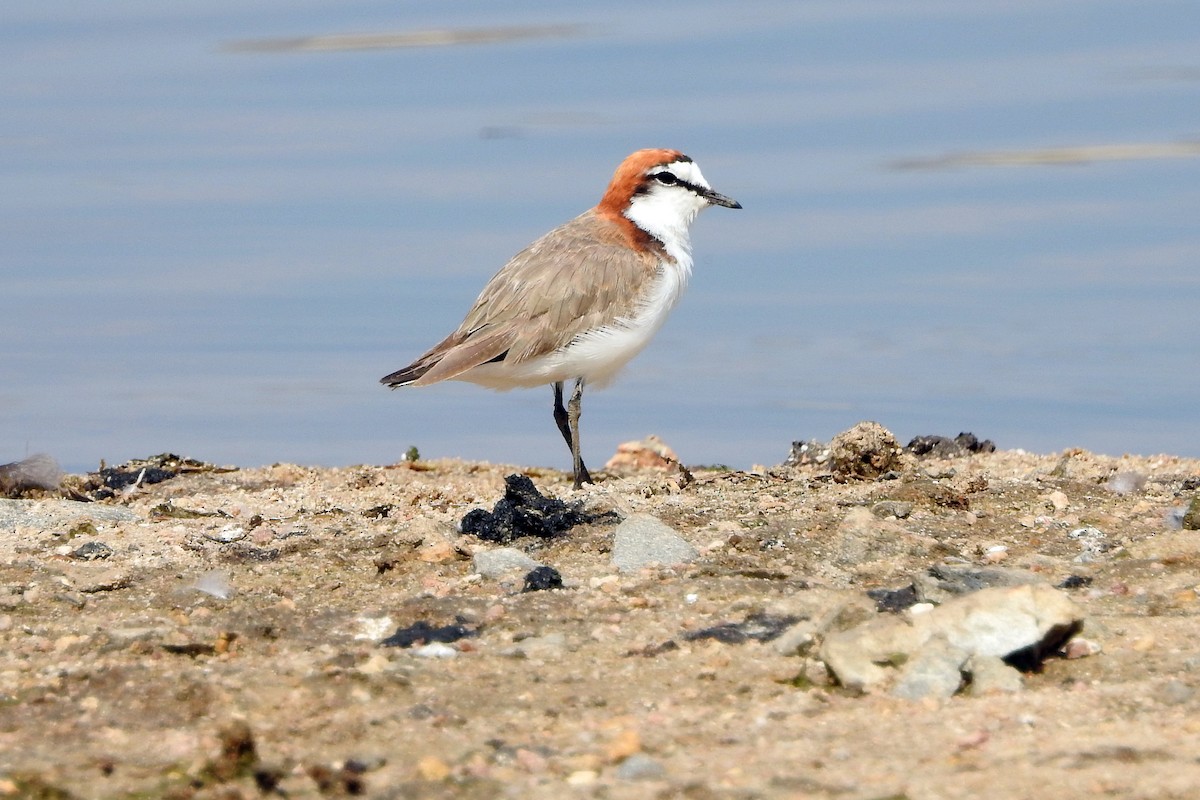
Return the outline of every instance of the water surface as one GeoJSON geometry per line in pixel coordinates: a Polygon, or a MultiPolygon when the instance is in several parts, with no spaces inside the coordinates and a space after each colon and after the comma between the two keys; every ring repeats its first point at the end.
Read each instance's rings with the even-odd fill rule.
{"type": "Polygon", "coordinates": [[[877,419],[902,437],[969,430],[1009,447],[1200,455],[1200,346],[1194,314],[1200,295],[1200,164],[1189,144],[1200,138],[1200,9],[1192,2],[767,2],[607,3],[595,8],[536,2],[429,4],[258,2],[77,4],[53,0],[0,10],[0,278],[0,462],[45,450],[74,470],[166,450],[221,463],[390,463],[415,444],[424,456],[570,466],[550,417],[550,389],[496,394],[464,383],[388,392],[376,383],[455,327],[486,279],[529,240],[595,203],[619,159],[636,147],[673,146],[694,156],[715,188],[742,201],[744,211],[708,210],[693,227],[696,267],[692,285],[668,325],[614,386],[585,398],[584,449],[597,464],[621,441],[657,432],[690,463],[778,463],[794,438],[826,438],[862,419],[877,419]],[[393,37],[371,48],[328,37],[393,37]]]}

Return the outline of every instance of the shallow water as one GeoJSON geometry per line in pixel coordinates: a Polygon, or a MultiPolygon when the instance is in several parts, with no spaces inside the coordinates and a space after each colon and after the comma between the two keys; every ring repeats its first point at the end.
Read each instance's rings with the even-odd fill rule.
{"type": "Polygon", "coordinates": [[[376,383],[453,328],[486,279],[528,241],[594,203],[619,159],[638,146],[674,146],[694,156],[715,188],[742,201],[744,211],[708,210],[692,229],[697,264],[691,287],[665,329],[613,387],[584,398],[584,451],[598,464],[621,441],[657,432],[690,463],[778,463],[794,438],[826,438],[861,419],[877,419],[901,437],[968,430],[1006,447],[1200,455],[1200,376],[1195,311],[1200,294],[1200,163],[1193,149],[1200,105],[1199,10],[1193,2],[757,3],[731,18],[727,3],[615,3],[593,8],[537,3],[391,6],[377,3],[217,2],[191,7],[124,0],[97,6],[51,1],[0,11],[0,265],[0,462],[46,450],[71,470],[167,450],[221,463],[385,463],[415,444],[423,454],[568,467],[569,457],[550,420],[550,389],[497,394],[458,383],[389,393],[376,383]],[[392,33],[399,38],[370,49],[305,37],[392,33]],[[444,44],[428,33],[450,30],[467,42],[444,44]]]}

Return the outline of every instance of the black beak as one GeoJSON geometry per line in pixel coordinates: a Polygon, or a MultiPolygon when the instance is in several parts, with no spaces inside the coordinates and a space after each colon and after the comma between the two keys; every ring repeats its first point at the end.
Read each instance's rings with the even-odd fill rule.
{"type": "Polygon", "coordinates": [[[731,198],[709,189],[702,191],[702,196],[712,205],[717,205],[729,208],[738,209],[742,208],[741,204],[731,198]]]}

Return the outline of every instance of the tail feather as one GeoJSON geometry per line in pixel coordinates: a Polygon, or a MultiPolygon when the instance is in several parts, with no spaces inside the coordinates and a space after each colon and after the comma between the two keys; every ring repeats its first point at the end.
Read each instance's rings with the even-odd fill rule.
{"type": "Polygon", "coordinates": [[[456,332],[408,366],[384,377],[380,382],[391,388],[414,384],[424,385],[454,378],[481,364],[502,360],[510,347],[514,338],[511,332],[463,334],[456,332]]]}
{"type": "Polygon", "coordinates": [[[427,372],[431,365],[418,362],[392,373],[380,379],[380,383],[384,384],[390,388],[395,388],[407,385],[417,380],[427,372]]]}

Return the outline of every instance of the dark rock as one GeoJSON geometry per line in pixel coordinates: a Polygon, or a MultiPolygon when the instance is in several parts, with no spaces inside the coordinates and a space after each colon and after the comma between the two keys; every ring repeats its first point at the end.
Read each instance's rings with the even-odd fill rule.
{"type": "Polygon", "coordinates": [[[767,614],[763,613],[748,614],[742,622],[722,624],[684,634],[684,638],[689,641],[712,639],[727,644],[741,644],[749,640],[764,642],[773,640],[799,621],[800,617],[767,614]]]}
{"type": "Polygon", "coordinates": [[[884,612],[898,612],[908,608],[919,602],[918,594],[914,585],[911,584],[905,587],[893,590],[889,589],[873,589],[866,592],[867,596],[875,601],[877,610],[884,612]]]}
{"type": "Polygon", "coordinates": [[[1056,586],[1056,588],[1069,590],[1089,587],[1093,582],[1093,578],[1089,576],[1070,575],[1056,586]]]}
{"type": "Polygon", "coordinates": [[[513,474],[505,478],[506,489],[504,497],[497,502],[491,512],[476,508],[464,515],[460,526],[463,533],[473,534],[484,540],[506,543],[524,536],[551,538],[565,534],[573,526],[616,517],[612,512],[597,515],[581,511],[582,503],[568,503],[541,495],[528,476],[513,474]]]}
{"type": "Polygon", "coordinates": [[[398,628],[394,634],[380,642],[380,646],[407,648],[434,642],[445,643],[451,643],[461,639],[474,637],[478,635],[478,630],[466,627],[460,618],[455,624],[440,626],[435,626],[424,620],[420,620],[404,628],[398,628]]]}
{"type": "Polygon", "coordinates": [[[113,548],[101,542],[95,541],[91,541],[83,544],[70,553],[70,557],[79,560],[89,561],[107,559],[111,557],[114,553],[113,548]]]}
{"type": "Polygon", "coordinates": [[[522,592],[529,592],[563,588],[562,576],[554,567],[544,566],[539,566],[530,571],[526,576],[522,592]]]}
{"type": "Polygon", "coordinates": [[[979,441],[975,435],[970,433],[961,433],[953,439],[947,437],[935,435],[918,436],[913,438],[904,449],[916,456],[934,458],[949,458],[978,453],[990,453],[996,450],[995,444],[990,440],[979,441]]]}
{"type": "Polygon", "coordinates": [[[955,567],[943,564],[930,566],[927,571],[916,576],[913,583],[920,601],[942,603],[951,597],[969,594],[985,588],[1015,586],[1044,582],[1040,576],[1025,570],[996,567],[955,567]]]}

